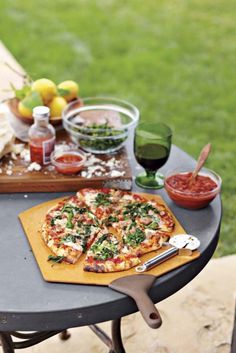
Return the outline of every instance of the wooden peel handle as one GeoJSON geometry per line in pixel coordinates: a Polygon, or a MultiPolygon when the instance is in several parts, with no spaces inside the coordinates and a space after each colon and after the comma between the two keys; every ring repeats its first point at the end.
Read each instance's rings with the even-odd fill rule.
{"type": "Polygon", "coordinates": [[[133,299],[134,299],[143,317],[146,322],[151,328],[156,329],[160,327],[162,323],[162,320],[160,315],[157,309],[147,293],[143,292],[145,291],[140,291],[137,295],[133,295],[133,299]]]}
{"type": "Polygon", "coordinates": [[[158,311],[150,298],[148,294],[149,290],[154,282],[156,278],[154,275],[146,274],[141,274],[137,275],[125,276],[117,279],[110,283],[109,287],[120,292],[128,295],[134,300],[144,319],[149,326],[154,329],[158,328],[162,325],[162,320],[158,311]]]}

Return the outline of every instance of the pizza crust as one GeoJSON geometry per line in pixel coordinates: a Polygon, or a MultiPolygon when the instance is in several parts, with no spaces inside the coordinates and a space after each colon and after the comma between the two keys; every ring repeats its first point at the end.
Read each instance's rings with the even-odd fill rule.
{"type": "Polygon", "coordinates": [[[124,271],[136,266],[141,262],[139,258],[137,256],[129,257],[122,256],[118,257],[114,260],[111,259],[102,261],[85,259],[84,266],[84,271],[94,272],[99,273],[104,273],[115,272],[124,271]]]}

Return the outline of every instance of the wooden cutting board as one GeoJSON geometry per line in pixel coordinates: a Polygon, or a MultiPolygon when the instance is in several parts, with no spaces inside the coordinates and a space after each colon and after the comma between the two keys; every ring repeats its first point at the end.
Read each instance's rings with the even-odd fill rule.
{"type": "MultiPolygon", "coordinates": [[[[124,276],[127,276],[136,274],[135,269],[133,268],[129,270],[115,273],[95,273],[83,271],[83,263],[85,255],[82,256],[77,263],[72,265],[63,263],[56,264],[46,261],[51,252],[45,244],[41,236],[41,228],[45,218],[45,216],[49,208],[53,206],[63,198],[59,199],[56,199],[40,204],[19,214],[19,217],[35,257],[43,277],[47,281],[54,282],[86,284],[107,285],[109,284],[114,280],[124,276]]],[[[159,276],[167,272],[192,261],[200,256],[199,251],[194,251],[191,256],[176,256],[150,270],[146,273],[159,276]]],[[[176,223],[174,231],[172,235],[186,233],[180,223],[176,218],[171,211],[176,223]]],[[[142,263],[148,259],[164,251],[164,248],[159,250],[142,256],[141,259],[142,263]]],[[[149,199],[154,199],[164,204],[168,208],[167,206],[161,197],[157,195],[145,194],[140,194],[149,199]]]]}
{"type": "MultiPolygon", "coordinates": [[[[101,176],[92,176],[91,178],[81,177],[80,174],[76,175],[64,175],[59,173],[55,170],[50,170],[49,166],[44,167],[39,171],[28,171],[26,167],[30,164],[18,157],[17,160],[13,160],[11,168],[12,174],[8,176],[7,171],[10,158],[5,156],[1,161],[0,168],[1,169],[0,176],[0,193],[25,192],[61,192],[76,191],[81,188],[89,188],[87,187],[96,188],[117,188],[125,190],[130,190],[132,185],[132,172],[128,160],[126,149],[122,148],[119,152],[108,155],[94,155],[102,161],[108,161],[114,157],[120,166],[118,170],[123,171],[125,175],[117,177],[112,177],[105,174],[101,176]]],[[[59,130],[57,133],[57,143],[63,141],[70,142],[69,138],[64,130],[59,130]]],[[[111,168],[105,167],[107,172],[111,171],[111,168]]],[[[85,172],[88,169],[84,168],[85,172]]]]}

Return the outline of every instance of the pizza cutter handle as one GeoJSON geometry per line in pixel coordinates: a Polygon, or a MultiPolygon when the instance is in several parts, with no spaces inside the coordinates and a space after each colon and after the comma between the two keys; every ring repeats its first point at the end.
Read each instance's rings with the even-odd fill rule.
{"type": "Polygon", "coordinates": [[[178,249],[175,247],[171,247],[162,253],[147,261],[142,264],[137,266],[136,268],[136,272],[143,272],[147,271],[163,262],[176,255],[179,253],[179,249],[178,249]]]}
{"type": "Polygon", "coordinates": [[[148,326],[154,329],[156,329],[160,327],[162,323],[162,320],[160,315],[157,309],[147,293],[140,291],[137,296],[133,297],[135,301],[137,306],[148,326]]]}

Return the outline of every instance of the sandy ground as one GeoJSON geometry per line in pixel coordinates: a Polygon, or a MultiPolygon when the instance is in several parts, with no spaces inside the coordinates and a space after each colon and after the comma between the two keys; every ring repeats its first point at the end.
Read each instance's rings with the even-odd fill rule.
{"type": "MultiPolygon", "coordinates": [[[[193,281],[173,296],[165,300],[157,305],[163,319],[163,325],[157,330],[152,330],[146,325],[139,313],[134,314],[126,317],[122,320],[122,334],[125,348],[127,353],[188,353],[229,353],[230,349],[231,335],[233,326],[234,310],[236,291],[236,255],[215,259],[213,259],[193,281]]],[[[88,327],[68,330],[71,334],[71,338],[66,341],[62,341],[56,336],[34,347],[22,350],[23,353],[43,353],[47,352],[54,353],[67,353],[71,352],[88,353],[92,352],[97,353],[105,353],[109,351],[92,332],[88,327]]],[[[104,323],[100,325],[109,334],[110,323],[104,323]]]]}

